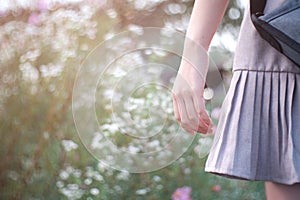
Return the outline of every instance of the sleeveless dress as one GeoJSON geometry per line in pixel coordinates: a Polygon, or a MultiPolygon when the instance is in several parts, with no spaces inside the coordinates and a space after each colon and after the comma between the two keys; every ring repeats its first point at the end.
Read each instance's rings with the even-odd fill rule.
{"type": "MultiPolygon", "coordinates": [[[[232,79],[227,93],[222,105],[219,121],[216,130],[213,144],[206,162],[205,171],[227,177],[240,179],[253,180],[270,181],[285,184],[292,184],[300,182],[300,68],[274,49],[265,41],[261,38],[250,20],[249,1],[244,14],[234,58],[232,79]]],[[[268,0],[265,9],[266,14],[282,4],[284,0],[268,0]]]]}

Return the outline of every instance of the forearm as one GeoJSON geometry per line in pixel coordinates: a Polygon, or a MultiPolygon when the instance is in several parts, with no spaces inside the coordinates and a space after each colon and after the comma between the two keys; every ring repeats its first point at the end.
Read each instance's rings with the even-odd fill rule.
{"type": "Polygon", "coordinates": [[[183,58],[185,58],[181,60],[181,65],[178,72],[184,77],[191,79],[197,80],[198,84],[203,88],[205,84],[206,77],[208,69],[208,58],[207,51],[211,42],[212,38],[216,31],[223,17],[228,4],[229,0],[195,0],[195,2],[191,17],[187,31],[186,36],[183,52],[183,58]]]}
{"type": "Polygon", "coordinates": [[[186,35],[188,38],[197,44],[202,46],[206,50],[208,50],[211,40],[223,18],[224,14],[230,0],[195,0],[194,5],[189,24],[186,35]]]}

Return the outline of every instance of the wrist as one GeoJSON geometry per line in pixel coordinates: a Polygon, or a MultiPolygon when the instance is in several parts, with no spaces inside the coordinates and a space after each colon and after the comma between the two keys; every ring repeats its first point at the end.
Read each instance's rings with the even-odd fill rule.
{"type": "Polygon", "coordinates": [[[205,85],[207,72],[206,64],[204,62],[201,64],[196,65],[190,62],[183,58],[181,62],[180,67],[178,71],[178,74],[183,78],[188,81],[197,82],[197,83],[199,86],[203,86],[203,90],[205,85]]]}
{"type": "Polygon", "coordinates": [[[186,36],[186,40],[188,45],[194,46],[199,49],[201,49],[206,52],[208,52],[209,46],[210,46],[211,38],[207,38],[207,36],[199,34],[200,33],[195,34],[197,33],[187,33],[186,36]]]}
{"type": "Polygon", "coordinates": [[[208,69],[209,62],[209,58],[207,50],[203,47],[189,40],[185,40],[188,42],[186,42],[184,47],[183,54],[179,70],[179,72],[190,73],[205,80],[208,69]]]}

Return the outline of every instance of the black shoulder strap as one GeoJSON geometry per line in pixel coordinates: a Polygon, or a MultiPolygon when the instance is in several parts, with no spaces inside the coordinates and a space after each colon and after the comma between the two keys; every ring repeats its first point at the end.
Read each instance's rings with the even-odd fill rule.
{"type": "Polygon", "coordinates": [[[266,4],[266,0],[250,0],[250,11],[251,15],[254,14],[259,13],[263,14],[264,13],[264,9],[266,4]]]}

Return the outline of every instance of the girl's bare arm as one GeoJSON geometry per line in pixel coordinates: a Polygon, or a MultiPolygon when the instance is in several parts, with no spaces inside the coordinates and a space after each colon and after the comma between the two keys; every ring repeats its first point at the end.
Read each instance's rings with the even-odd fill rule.
{"type": "Polygon", "coordinates": [[[206,111],[203,96],[206,76],[208,69],[208,58],[207,51],[213,36],[215,33],[222,19],[228,4],[229,0],[196,0],[194,6],[188,28],[187,30],[183,56],[177,76],[172,91],[174,113],[177,120],[186,131],[192,134],[195,132],[206,133],[211,131],[212,123],[206,111]]]}

